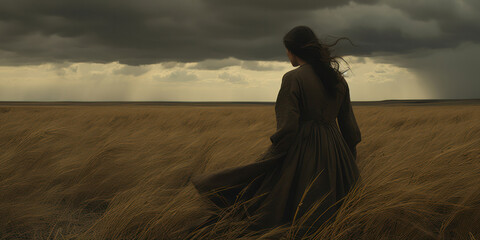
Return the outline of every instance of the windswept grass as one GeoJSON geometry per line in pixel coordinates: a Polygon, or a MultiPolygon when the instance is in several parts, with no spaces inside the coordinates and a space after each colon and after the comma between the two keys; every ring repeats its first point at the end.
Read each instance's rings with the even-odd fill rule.
{"type": "MultiPolygon", "coordinates": [[[[273,106],[65,106],[0,106],[0,239],[271,239],[293,239],[298,227],[306,219],[296,219],[294,226],[280,226],[265,232],[248,232],[248,222],[235,219],[234,211],[240,204],[222,213],[219,222],[193,231],[189,231],[209,217],[213,210],[212,206],[197,194],[189,180],[193,175],[251,163],[264,152],[270,144],[269,137],[274,131],[275,123],[273,106]]],[[[480,105],[465,105],[435,106],[355,106],[354,110],[362,132],[363,141],[358,145],[358,163],[362,177],[361,183],[348,195],[334,220],[320,229],[310,229],[303,238],[312,239],[480,239],[480,105]]]]}

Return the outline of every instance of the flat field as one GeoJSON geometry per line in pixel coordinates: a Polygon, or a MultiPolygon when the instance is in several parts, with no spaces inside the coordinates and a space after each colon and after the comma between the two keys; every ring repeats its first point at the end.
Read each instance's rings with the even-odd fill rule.
{"type": "MultiPolygon", "coordinates": [[[[186,230],[206,219],[210,214],[207,202],[198,195],[189,180],[194,175],[254,162],[270,146],[269,136],[275,132],[274,108],[272,104],[35,104],[1,104],[0,106],[0,239],[238,239],[247,223],[224,217],[217,225],[190,232],[186,230]]],[[[354,111],[362,133],[363,141],[357,146],[359,167],[364,182],[349,194],[335,221],[314,233],[317,239],[480,239],[480,106],[478,102],[434,103],[398,103],[354,104],[354,111]]],[[[296,225],[276,228],[266,233],[243,233],[243,239],[293,239],[296,225]]]]}

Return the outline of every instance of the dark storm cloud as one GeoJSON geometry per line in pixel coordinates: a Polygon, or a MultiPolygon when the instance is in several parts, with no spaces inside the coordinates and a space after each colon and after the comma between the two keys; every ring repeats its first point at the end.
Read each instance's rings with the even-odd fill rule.
{"type": "Polygon", "coordinates": [[[471,99],[480,97],[480,79],[478,76],[478,65],[480,53],[480,44],[468,43],[464,43],[453,49],[429,50],[424,50],[414,53],[398,55],[382,56],[376,60],[390,63],[395,62],[398,66],[406,68],[415,73],[433,94],[435,98],[458,98],[471,99]]]}
{"type": "MultiPolygon", "coordinates": [[[[311,0],[298,1],[276,0],[177,0],[173,1],[127,0],[18,0],[14,1],[0,0],[0,65],[14,65],[37,64],[48,62],[95,62],[104,63],[116,61],[130,65],[139,65],[166,62],[165,68],[177,66],[175,62],[201,62],[195,67],[205,69],[220,69],[223,63],[214,63],[215,59],[262,60],[276,60],[287,61],[281,39],[288,30],[297,25],[307,25],[312,27],[322,40],[330,41],[329,36],[348,36],[357,46],[351,46],[344,41],[338,47],[337,54],[362,56],[405,56],[409,54],[430,54],[432,59],[440,56],[432,53],[458,48],[463,42],[480,43],[480,1],[476,0],[311,0]]],[[[395,64],[404,64],[410,57],[388,58],[395,64]]],[[[258,66],[246,64],[244,68],[261,70],[258,66]]],[[[411,69],[422,69],[420,65],[410,65],[411,69]]],[[[424,76],[428,78],[436,75],[425,72],[424,76]]],[[[470,80],[462,80],[467,86],[470,80]]],[[[442,68],[436,72],[449,71],[442,68]]]]}
{"type": "MultiPolygon", "coordinates": [[[[95,1],[91,0],[73,0],[69,1],[57,0],[22,0],[12,1],[2,0],[0,11],[0,64],[7,65],[35,64],[46,62],[108,62],[117,61],[131,65],[138,65],[168,61],[189,62],[233,57],[243,60],[285,60],[281,38],[291,27],[302,24],[314,26],[318,32],[323,33],[322,29],[331,29],[326,34],[350,36],[359,46],[355,48],[346,48],[343,53],[368,54],[377,51],[406,51],[429,44],[434,47],[440,47],[459,42],[457,38],[447,36],[448,44],[438,41],[420,41],[414,36],[403,36],[401,28],[391,28],[387,25],[381,29],[370,26],[370,21],[379,21],[383,19],[371,19],[367,10],[364,17],[365,21],[350,22],[351,27],[334,28],[339,22],[319,18],[315,11],[327,9],[335,14],[337,10],[353,5],[351,0],[308,1],[298,2],[275,0],[256,1],[196,0],[157,1],[140,0],[136,1],[116,0],[95,1]]],[[[355,7],[381,5],[376,1],[362,1],[347,9],[346,15],[341,15],[349,22],[348,13],[356,11],[355,7]]],[[[391,7],[400,9],[415,18],[418,14],[415,9],[392,1],[391,7]]],[[[458,29],[451,27],[445,22],[445,30],[458,29]]],[[[439,20],[439,14],[432,14],[434,21],[439,20]]],[[[473,19],[470,24],[475,25],[473,19]]]]}

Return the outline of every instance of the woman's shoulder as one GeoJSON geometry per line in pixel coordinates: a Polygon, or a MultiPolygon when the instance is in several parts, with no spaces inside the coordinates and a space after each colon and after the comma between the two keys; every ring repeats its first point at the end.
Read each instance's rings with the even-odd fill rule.
{"type": "Polygon", "coordinates": [[[337,87],[342,93],[342,95],[348,94],[346,93],[349,91],[349,87],[347,82],[343,75],[344,74],[339,73],[338,77],[339,81],[338,82],[337,87]]]}
{"type": "Polygon", "coordinates": [[[290,70],[283,74],[282,81],[282,85],[289,84],[287,85],[291,85],[294,81],[298,81],[296,80],[297,78],[298,68],[296,68],[291,70],[290,70]]]}
{"type": "Polygon", "coordinates": [[[296,69],[292,69],[288,71],[285,73],[284,74],[282,78],[284,79],[288,78],[292,78],[298,70],[298,68],[294,68],[296,69]]]}

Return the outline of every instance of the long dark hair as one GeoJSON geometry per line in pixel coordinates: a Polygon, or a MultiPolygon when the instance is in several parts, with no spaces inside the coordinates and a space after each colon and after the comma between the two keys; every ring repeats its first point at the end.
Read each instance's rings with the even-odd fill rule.
{"type": "Polygon", "coordinates": [[[331,56],[331,47],[335,46],[340,40],[349,40],[351,44],[351,40],[345,37],[339,38],[333,43],[328,45],[320,42],[312,30],[306,26],[297,26],[292,29],[284,36],[283,40],[284,46],[295,55],[312,65],[315,72],[323,83],[328,93],[332,96],[336,96],[336,85],[340,82],[341,73],[339,69],[340,65],[337,59],[341,59],[346,62],[341,56],[331,56]]]}

